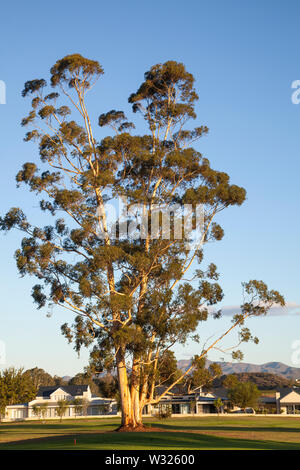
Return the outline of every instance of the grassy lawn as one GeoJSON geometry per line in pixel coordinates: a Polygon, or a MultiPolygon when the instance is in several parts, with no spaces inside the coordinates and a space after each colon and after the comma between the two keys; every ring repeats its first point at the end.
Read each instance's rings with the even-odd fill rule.
{"type": "Polygon", "coordinates": [[[285,418],[281,417],[275,418],[249,416],[224,418],[215,416],[203,417],[171,418],[162,422],[149,418],[145,419],[146,425],[162,429],[161,431],[141,433],[117,433],[113,432],[119,424],[118,418],[103,419],[65,420],[61,423],[56,421],[48,421],[44,424],[39,422],[0,423],[0,450],[11,449],[18,450],[38,450],[42,449],[53,450],[88,450],[106,449],[121,450],[145,449],[149,450],[192,449],[272,449],[300,450],[300,417],[285,418]]]}

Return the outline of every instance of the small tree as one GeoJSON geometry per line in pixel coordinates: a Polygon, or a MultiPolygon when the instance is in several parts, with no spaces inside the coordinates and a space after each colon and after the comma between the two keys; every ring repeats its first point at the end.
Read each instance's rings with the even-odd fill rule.
{"type": "Polygon", "coordinates": [[[194,415],[197,411],[196,407],[197,405],[197,403],[195,399],[192,399],[190,402],[190,413],[194,415]]]}
{"type": "Polygon", "coordinates": [[[48,403],[37,403],[32,406],[32,408],[33,414],[37,417],[41,419],[41,418],[45,419],[47,412],[48,407],[48,403]]]}
{"type": "Polygon", "coordinates": [[[72,405],[74,405],[75,417],[76,419],[77,415],[82,415],[82,399],[76,398],[72,401],[72,405]]]}
{"type": "Polygon", "coordinates": [[[158,417],[161,420],[166,419],[172,416],[172,405],[168,404],[159,404],[158,417]]]}
{"type": "Polygon", "coordinates": [[[59,400],[57,403],[56,411],[58,416],[60,417],[60,423],[62,420],[63,416],[64,416],[67,409],[70,403],[65,400],[59,400]]]}
{"type": "Polygon", "coordinates": [[[255,384],[251,382],[240,382],[228,391],[228,397],[232,405],[238,406],[243,410],[248,407],[253,407],[254,409],[257,405],[258,399],[260,395],[260,392],[255,384]]]}
{"type": "Polygon", "coordinates": [[[214,405],[217,410],[218,415],[219,415],[220,411],[221,410],[223,406],[223,402],[222,402],[221,398],[217,398],[214,402],[214,405]]]}
{"type": "Polygon", "coordinates": [[[35,417],[40,418],[41,414],[41,406],[37,404],[34,404],[32,407],[32,411],[35,417]]]}
{"type": "Polygon", "coordinates": [[[83,399],[80,399],[81,412],[83,416],[86,416],[88,413],[89,401],[85,398],[81,398],[83,399]]]}
{"type": "Polygon", "coordinates": [[[41,404],[40,407],[41,411],[41,415],[42,419],[45,419],[47,415],[48,405],[47,401],[46,403],[41,404]]]}

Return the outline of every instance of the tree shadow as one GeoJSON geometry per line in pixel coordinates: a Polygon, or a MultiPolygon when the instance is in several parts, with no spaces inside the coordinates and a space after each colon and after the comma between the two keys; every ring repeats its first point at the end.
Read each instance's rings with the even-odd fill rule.
{"type": "Polygon", "coordinates": [[[42,430],[44,431],[48,429],[51,430],[74,429],[79,429],[94,428],[98,429],[100,427],[118,427],[120,420],[116,419],[116,420],[107,419],[106,421],[104,417],[102,421],[86,420],[79,422],[82,420],[77,420],[57,422],[49,422],[47,421],[44,423],[37,421],[26,421],[15,423],[0,423],[0,434],[7,432],[17,432],[23,430],[42,430]]]}
{"type": "Polygon", "coordinates": [[[110,449],[134,449],[139,450],[164,449],[168,450],[177,449],[191,449],[224,450],[228,449],[271,450],[299,450],[300,444],[296,443],[271,441],[263,441],[248,439],[240,439],[182,432],[174,433],[153,433],[149,432],[145,433],[114,433],[108,432],[101,434],[88,434],[61,436],[62,437],[54,436],[46,438],[32,439],[27,441],[3,444],[0,444],[0,450],[10,449],[19,450],[30,449],[28,450],[49,449],[57,450],[110,449]],[[76,445],[73,441],[76,437],[76,445]]]}
{"type": "Polygon", "coordinates": [[[175,430],[206,431],[223,431],[254,432],[287,432],[300,433],[300,420],[299,423],[299,427],[260,426],[256,425],[250,426],[226,425],[211,424],[203,425],[199,424],[195,425],[191,425],[164,423],[158,422],[152,423],[157,427],[168,430],[175,430]]]}

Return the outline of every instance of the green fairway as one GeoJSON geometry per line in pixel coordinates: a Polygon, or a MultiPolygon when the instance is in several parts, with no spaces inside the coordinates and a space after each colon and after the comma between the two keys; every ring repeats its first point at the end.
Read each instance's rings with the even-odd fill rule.
{"type": "Polygon", "coordinates": [[[282,449],[300,449],[300,418],[296,417],[289,418],[277,417],[272,418],[248,416],[238,417],[224,417],[211,416],[205,417],[171,418],[162,422],[149,418],[144,421],[148,427],[160,428],[161,432],[157,431],[141,433],[119,433],[113,432],[119,424],[118,418],[106,419],[66,420],[61,423],[55,421],[43,423],[39,422],[5,423],[0,423],[0,450],[9,449],[22,450],[26,449],[35,450],[44,449],[51,450],[68,450],[125,449],[129,450],[140,449],[166,450],[177,449],[282,449]]]}

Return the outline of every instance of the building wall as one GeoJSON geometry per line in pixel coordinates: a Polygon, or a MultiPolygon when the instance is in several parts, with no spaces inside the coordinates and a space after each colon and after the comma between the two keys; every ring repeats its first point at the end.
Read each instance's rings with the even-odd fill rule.
{"type": "Polygon", "coordinates": [[[198,403],[197,406],[197,413],[205,413],[203,414],[212,413],[216,413],[216,409],[215,409],[214,405],[210,404],[204,404],[198,403]]]}
{"type": "MultiPolygon", "coordinates": [[[[18,405],[14,406],[12,405],[6,408],[6,413],[5,418],[8,420],[19,420],[28,418],[29,419],[49,419],[58,418],[55,406],[49,406],[46,411],[44,417],[35,415],[32,408],[25,405],[22,406],[18,405]]],[[[87,416],[115,415],[117,415],[117,407],[114,402],[110,407],[109,405],[106,413],[103,407],[98,405],[94,405],[88,406],[86,412],[82,411],[76,414],[74,405],[67,408],[63,418],[73,418],[87,416]]]]}
{"type": "Polygon", "coordinates": [[[7,406],[6,409],[5,419],[10,421],[26,419],[53,419],[58,418],[57,410],[57,402],[54,400],[66,399],[66,398],[70,400],[70,404],[67,408],[63,417],[64,418],[75,418],[81,416],[94,416],[117,415],[117,403],[112,400],[99,397],[92,397],[90,391],[82,393],[84,395],[79,397],[67,396],[64,391],[65,398],[63,398],[61,391],[59,390],[52,394],[50,398],[44,399],[41,396],[24,405],[15,405],[7,406]],[[71,404],[71,400],[78,398],[85,400],[87,405],[80,410],[75,410],[75,405],[71,404]],[[33,412],[34,405],[43,405],[47,403],[47,408],[44,415],[39,414],[38,416],[33,412]]]}
{"type": "Polygon", "coordinates": [[[293,391],[287,395],[281,399],[280,400],[280,395],[277,391],[276,396],[277,413],[280,414],[284,415],[291,414],[300,414],[300,394],[293,391]]]}

